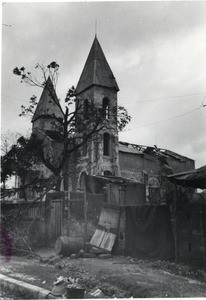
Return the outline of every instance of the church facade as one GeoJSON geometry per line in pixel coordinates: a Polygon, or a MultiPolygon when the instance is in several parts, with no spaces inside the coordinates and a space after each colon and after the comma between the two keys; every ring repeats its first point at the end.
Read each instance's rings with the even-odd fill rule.
{"type": "MultiPolygon", "coordinates": [[[[85,172],[89,175],[96,176],[107,176],[122,177],[134,181],[143,183],[147,186],[156,187],[161,187],[165,181],[165,176],[172,173],[181,172],[194,169],[194,160],[165,149],[160,149],[155,146],[151,147],[142,145],[137,145],[120,142],[118,138],[118,133],[117,118],[118,106],[117,95],[119,91],[118,85],[98,40],[96,36],[94,40],[75,91],[77,101],[83,106],[82,115],[87,111],[87,106],[91,104],[104,109],[107,126],[95,134],[81,149],[79,159],[77,163],[75,175],[69,178],[69,190],[74,190],[79,189],[81,173],[85,172]]],[[[51,104],[45,91],[43,92],[33,118],[33,132],[45,131],[45,126],[52,130],[52,121],[46,120],[47,125],[42,121],[40,117],[45,110],[61,118],[63,115],[61,109],[55,106],[51,112],[51,104]]],[[[59,148],[61,145],[56,144],[56,151],[53,155],[55,158],[59,148]]]]}

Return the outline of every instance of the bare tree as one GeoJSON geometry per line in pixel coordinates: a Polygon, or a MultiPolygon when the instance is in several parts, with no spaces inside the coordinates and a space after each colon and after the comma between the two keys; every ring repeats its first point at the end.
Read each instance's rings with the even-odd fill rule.
{"type": "MultiPolygon", "coordinates": [[[[101,130],[111,125],[105,117],[104,109],[92,103],[88,103],[87,110],[87,114],[83,113],[84,108],[83,101],[76,98],[74,85],[69,89],[64,100],[64,110],[61,106],[56,94],[56,87],[58,80],[58,76],[59,66],[56,62],[52,62],[46,67],[37,63],[36,69],[40,70],[42,76],[38,79],[25,69],[25,67],[18,68],[14,68],[13,73],[21,78],[21,82],[31,86],[42,88],[48,91],[51,101],[51,106],[56,107],[61,113],[59,116],[46,111],[40,113],[37,117],[44,121],[50,120],[52,126],[52,130],[46,130],[40,134],[37,132],[33,133],[29,139],[21,137],[4,158],[4,164],[6,170],[4,178],[15,169],[15,171],[21,178],[22,184],[21,188],[26,187],[31,184],[36,186],[40,184],[35,178],[34,182],[32,177],[37,178],[36,174],[39,170],[34,168],[34,165],[44,164],[51,172],[50,176],[53,182],[55,176],[56,182],[60,182],[63,173],[68,175],[68,171],[63,172],[65,165],[69,163],[69,173],[72,169],[71,166],[76,163],[81,148],[101,130]],[[26,178],[29,174],[34,174],[34,176],[30,175],[30,183],[26,178]],[[58,150],[58,154],[54,149],[54,144],[58,150]]],[[[119,120],[117,117],[117,111],[111,112],[120,132],[124,128],[131,118],[123,106],[118,109],[119,120]]],[[[21,112],[20,116],[33,116],[37,105],[36,96],[30,98],[28,107],[21,106],[21,112]]]]}
{"type": "Polygon", "coordinates": [[[16,132],[12,132],[9,130],[5,131],[7,132],[1,133],[1,155],[4,155],[8,153],[11,148],[11,146],[17,142],[17,140],[21,135],[20,133],[16,132]]]}
{"type": "MultiPolygon", "coordinates": [[[[66,160],[70,154],[75,152],[80,148],[97,132],[109,126],[108,122],[104,116],[104,111],[102,107],[99,107],[92,103],[88,103],[87,114],[83,116],[82,112],[83,110],[83,103],[75,98],[75,89],[73,85],[68,91],[65,100],[65,104],[64,113],[62,110],[62,118],[52,115],[57,130],[51,131],[46,130],[45,135],[51,137],[55,142],[59,142],[63,146],[61,156],[61,160],[59,164],[54,166],[53,162],[45,155],[43,148],[38,150],[43,163],[54,173],[57,174],[61,171],[66,160]]],[[[33,77],[30,72],[26,72],[25,67],[15,68],[13,73],[21,77],[21,81],[29,85],[48,89],[48,90],[53,101],[53,105],[56,105],[61,111],[62,109],[56,94],[55,90],[58,79],[58,75],[59,65],[55,62],[53,62],[46,67],[38,64],[35,67],[42,72],[43,76],[42,75],[43,81],[42,82],[33,77]],[[51,82],[47,79],[49,75],[51,82]]],[[[116,120],[119,130],[122,130],[130,120],[131,118],[124,107],[120,107],[118,110],[120,118],[116,120]]],[[[35,95],[30,98],[30,104],[26,109],[23,105],[21,115],[33,114],[37,103],[35,95]]],[[[51,114],[42,113],[39,117],[45,120],[51,118],[51,114]]],[[[116,110],[112,116],[116,117],[116,110]]]]}

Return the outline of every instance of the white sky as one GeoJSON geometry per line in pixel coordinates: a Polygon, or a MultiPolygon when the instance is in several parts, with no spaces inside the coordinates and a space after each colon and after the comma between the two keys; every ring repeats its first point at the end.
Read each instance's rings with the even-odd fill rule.
{"type": "Polygon", "coordinates": [[[118,95],[119,105],[125,105],[133,119],[124,132],[119,135],[120,140],[132,143],[146,145],[154,145],[171,150],[196,160],[196,168],[206,164],[206,107],[201,107],[203,99],[206,105],[206,2],[135,2],[72,2],[7,3],[2,6],[2,23],[9,26],[2,26],[2,99],[1,107],[2,116],[2,133],[8,130],[26,133],[31,126],[30,120],[18,117],[21,105],[26,105],[33,94],[39,97],[41,93],[41,89],[29,87],[21,83],[18,77],[13,75],[12,70],[16,67],[25,66],[28,71],[35,71],[36,63],[48,64],[55,60],[60,66],[60,73],[57,92],[62,104],[68,88],[77,84],[94,38],[95,26],[95,17],[97,21],[97,35],[106,57],[120,88],[118,95]]]}

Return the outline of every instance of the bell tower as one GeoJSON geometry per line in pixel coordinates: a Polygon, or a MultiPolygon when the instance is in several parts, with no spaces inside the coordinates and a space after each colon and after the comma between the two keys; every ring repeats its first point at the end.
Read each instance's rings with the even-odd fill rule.
{"type": "Polygon", "coordinates": [[[95,36],[94,40],[80,78],[76,88],[76,93],[77,101],[82,104],[84,113],[88,104],[92,104],[103,109],[103,116],[105,119],[106,127],[95,134],[82,149],[80,163],[82,172],[85,171],[90,175],[104,175],[119,176],[118,144],[117,113],[117,93],[119,90],[116,80],[106,59],[97,37],[95,36]]]}

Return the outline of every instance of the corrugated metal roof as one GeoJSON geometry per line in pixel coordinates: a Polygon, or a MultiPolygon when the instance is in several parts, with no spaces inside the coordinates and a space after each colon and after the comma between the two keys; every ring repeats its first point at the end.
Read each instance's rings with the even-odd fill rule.
{"type": "Polygon", "coordinates": [[[93,85],[98,85],[106,87],[113,88],[119,91],[119,88],[116,81],[114,76],[106,59],[102,49],[96,36],[95,37],[95,38],[90,51],[83,70],[76,88],[76,94],[80,93],[89,87],[93,85]]]}
{"type": "Polygon", "coordinates": [[[184,186],[205,189],[206,187],[206,165],[200,168],[193,170],[185,172],[169,175],[167,176],[169,180],[179,185],[184,186]]]}
{"type": "Polygon", "coordinates": [[[32,121],[33,122],[41,116],[45,115],[49,116],[48,115],[54,116],[57,118],[63,118],[63,112],[61,108],[57,103],[59,103],[53,84],[49,76],[44,87],[44,88],[37,106],[33,116],[32,121]]]}

